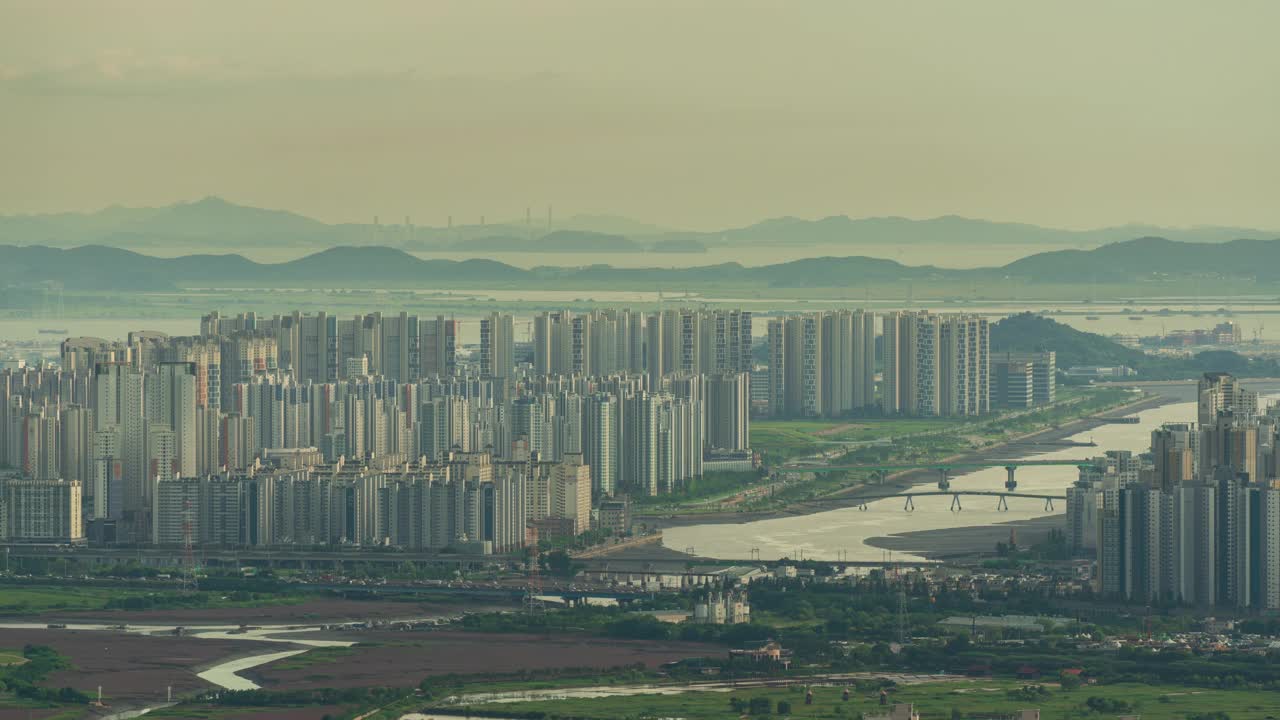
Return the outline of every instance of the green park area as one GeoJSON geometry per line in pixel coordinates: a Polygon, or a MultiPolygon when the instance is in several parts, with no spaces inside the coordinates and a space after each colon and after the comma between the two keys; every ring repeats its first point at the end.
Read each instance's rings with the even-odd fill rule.
{"type": "Polygon", "coordinates": [[[769,460],[778,462],[823,452],[833,452],[857,443],[890,442],[896,439],[925,434],[954,432],[974,423],[976,421],[936,418],[868,418],[844,420],[757,420],[751,424],[751,440],[753,448],[762,452],[769,460]]]}
{"type": "Polygon", "coordinates": [[[151,591],[105,584],[90,586],[50,585],[10,585],[0,588],[0,615],[18,616],[39,614],[51,611],[134,611],[141,613],[150,610],[188,608],[256,607],[271,605],[286,605],[302,602],[302,596],[269,592],[225,591],[211,590],[188,593],[178,592],[171,585],[151,591]]]}
{"type": "Polygon", "coordinates": [[[899,449],[930,445],[947,446],[950,439],[959,440],[952,446],[958,450],[972,450],[1013,438],[1018,435],[1056,427],[1068,422],[1101,412],[1136,399],[1130,391],[1118,388],[1077,388],[1065,387],[1060,389],[1055,403],[1047,407],[1016,411],[997,411],[985,416],[966,418],[931,418],[875,417],[829,420],[756,420],[751,425],[751,446],[763,455],[767,463],[776,464],[821,453],[836,457],[846,454],[856,454],[860,448],[872,448],[879,444],[891,447],[886,458],[898,459],[899,449]]]}
{"type": "MultiPolygon", "coordinates": [[[[889,688],[887,703],[912,703],[923,719],[985,718],[1024,709],[1040,709],[1043,718],[1066,719],[1075,718],[1100,720],[1139,715],[1145,720],[1261,720],[1275,716],[1280,704],[1280,692],[1251,690],[1218,690],[1142,684],[1085,685],[1067,690],[1055,682],[1038,683],[1010,680],[968,679],[959,681],[929,682],[889,688]]],[[[466,708],[508,717],[567,718],[613,720],[674,717],[697,720],[749,717],[810,718],[859,718],[883,712],[878,687],[851,688],[849,700],[843,700],[844,687],[812,686],[812,704],[807,704],[805,687],[727,689],[666,695],[653,694],[583,699],[555,699],[470,706],[466,708]]]]}

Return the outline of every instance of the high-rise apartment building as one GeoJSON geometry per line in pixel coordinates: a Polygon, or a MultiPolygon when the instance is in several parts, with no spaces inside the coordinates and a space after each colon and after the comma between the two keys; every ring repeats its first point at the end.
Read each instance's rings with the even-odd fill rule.
{"type": "Polygon", "coordinates": [[[165,428],[173,434],[172,473],[184,476],[194,476],[197,472],[197,446],[200,438],[196,418],[198,399],[198,365],[194,362],[161,362],[155,365],[154,371],[145,376],[144,387],[146,420],[150,428],[165,428]]]}
{"type": "Polygon", "coordinates": [[[1212,425],[1220,413],[1228,412],[1237,417],[1250,418],[1257,414],[1258,393],[1245,389],[1233,375],[1221,372],[1204,373],[1198,384],[1198,422],[1202,427],[1212,425]]]}
{"type": "Polygon", "coordinates": [[[572,521],[574,535],[581,534],[590,528],[592,500],[592,482],[590,468],[585,465],[581,454],[568,453],[561,463],[555,465],[552,471],[550,494],[550,516],[572,521]]]}
{"type": "Polygon", "coordinates": [[[509,314],[495,312],[490,314],[480,321],[480,358],[479,363],[481,376],[491,378],[509,378],[514,368],[514,318],[509,314]]]}
{"type": "Polygon", "coordinates": [[[988,322],[985,318],[965,315],[936,315],[926,312],[894,312],[884,316],[883,351],[884,380],[882,384],[881,405],[884,413],[929,416],[979,415],[990,410],[990,367],[988,322]]]}
{"type": "Polygon", "coordinates": [[[771,415],[787,417],[840,416],[874,405],[874,350],[875,346],[874,317],[870,312],[841,310],[808,315],[792,316],[771,320],[768,327],[769,359],[769,402],[771,415]]]}
{"type": "Polygon", "coordinates": [[[725,372],[709,376],[705,385],[706,437],[708,447],[729,450],[745,450],[749,448],[750,438],[750,374],[743,372],[725,372]]]}
{"type": "Polygon", "coordinates": [[[619,473],[619,458],[620,404],[617,396],[607,393],[596,393],[585,398],[582,436],[582,449],[585,462],[589,468],[594,496],[598,498],[613,496],[618,489],[619,473]]]}

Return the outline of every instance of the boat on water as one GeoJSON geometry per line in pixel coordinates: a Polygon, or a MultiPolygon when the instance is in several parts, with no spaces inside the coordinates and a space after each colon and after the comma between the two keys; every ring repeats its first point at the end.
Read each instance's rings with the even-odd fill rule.
{"type": "Polygon", "coordinates": [[[1089,315],[1084,319],[1092,321],[1096,321],[1100,319],[1100,317],[1095,315],[1089,315]]]}
{"type": "Polygon", "coordinates": [[[59,329],[41,328],[37,330],[39,334],[52,334],[65,335],[68,331],[65,329],[59,329]]]}
{"type": "Polygon", "coordinates": [[[1144,319],[1142,316],[1130,316],[1128,319],[1132,321],[1140,321],[1144,319]]]}

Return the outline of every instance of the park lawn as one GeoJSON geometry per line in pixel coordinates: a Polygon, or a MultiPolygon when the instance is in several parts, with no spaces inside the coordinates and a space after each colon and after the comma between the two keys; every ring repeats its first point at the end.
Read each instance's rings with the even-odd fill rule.
{"type": "Polygon", "coordinates": [[[44,587],[40,586],[22,587],[0,587],[0,613],[10,614],[17,613],[38,613],[50,610],[94,610],[103,608],[109,599],[134,594],[117,588],[100,587],[44,587]]]}
{"type": "Polygon", "coordinates": [[[751,423],[751,442],[753,449],[764,453],[774,460],[781,460],[838,448],[838,442],[865,442],[920,434],[951,431],[972,424],[972,420],[938,418],[852,418],[845,420],[820,421],[816,420],[758,420],[751,423]]]}
{"type": "MultiPolygon", "coordinates": [[[[928,720],[950,718],[953,708],[963,714],[1008,712],[1023,709],[1039,708],[1045,718],[1087,718],[1101,720],[1131,713],[1089,712],[1085,707],[1086,699],[1096,697],[1133,703],[1143,720],[1183,720],[1190,714],[1223,711],[1233,720],[1263,720],[1280,708],[1280,693],[1248,690],[1223,690],[1127,684],[1084,687],[1068,692],[1046,684],[1047,696],[1032,700],[1009,697],[1009,693],[1025,684],[1007,680],[968,680],[904,686],[890,694],[890,703],[913,703],[922,716],[928,720]]],[[[706,720],[739,717],[731,708],[729,698],[768,697],[775,710],[779,700],[791,703],[791,718],[853,718],[860,712],[869,714],[880,709],[877,693],[854,693],[848,702],[841,701],[841,687],[814,687],[814,705],[804,705],[804,691],[798,687],[782,689],[747,689],[731,692],[693,692],[666,696],[656,695],[570,700],[550,700],[480,705],[486,712],[518,714],[540,711],[550,717],[558,716],[611,720],[629,718],[678,717],[688,720],[706,720]]],[[[460,714],[463,707],[448,709],[460,714]]]]}
{"type": "Polygon", "coordinates": [[[689,506],[705,505],[714,510],[714,501],[730,497],[747,489],[762,479],[759,473],[751,471],[718,471],[708,473],[693,479],[686,485],[671,493],[661,495],[636,497],[632,499],[638,507],[650,509],[666,507],[670,508],[697,509],[689,506]]]}
{"type": "Polygon", "coordinates": [[[205,598],[204,604],[183,604],[173,599],[178,590],[172,586],[157,587],[153,590],[108,586],[33,585],[29,586],[10,586],[0,588],[0,615],[18,615],[39,614],[51,611],[105,610],[109,601],[137,597],[160,596],[163,600],[153,608],[145,608],[140,610],[122,609],[121,612],[143,612],[147,609],[163,609],[189,607],[201,608],[248,607],[297,604],[306,601],[303,595],[281,594],[265,597],[260,595],[248,600],[234,600],[229,598],[230,593],[221,591],[199,591],[205,598]]]}

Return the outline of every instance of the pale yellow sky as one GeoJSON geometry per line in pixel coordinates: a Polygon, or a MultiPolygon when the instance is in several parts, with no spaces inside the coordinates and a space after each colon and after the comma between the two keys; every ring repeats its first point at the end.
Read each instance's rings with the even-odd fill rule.
{"type": "Polygon", "coordinates": [[[412,218],[419,225],[521,217],[529,205],[540,215],[551,202],[559,214],[616,213],[671,226],[710,229],[781,215],[960,215],[1079,228],[1138,221],[1170,225],[1215,224],[1280,229],[1280,2],[1256,1],[1045,2],[972,0],[964,2],[410,2],[4,2],[0,2],[0,214],[95,209],[109,204],[158,205],[216,194],[241,203],[289,209],[330,221],[412,218]]]}

